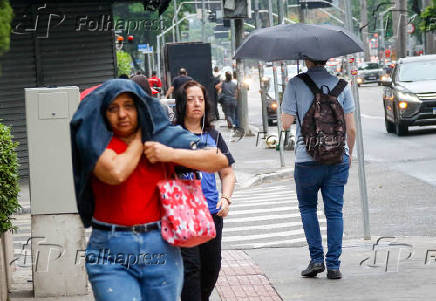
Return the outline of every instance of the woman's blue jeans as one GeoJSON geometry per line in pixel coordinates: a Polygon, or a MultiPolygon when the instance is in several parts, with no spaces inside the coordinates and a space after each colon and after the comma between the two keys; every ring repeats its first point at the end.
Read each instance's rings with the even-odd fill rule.
{"type": "Polygon", "coordinates": [[[223,110],[225,114],[226,118],[232,125],[237,126],[238,126],[238,123],[236,113],[236,101],[229,99],[225,99],[225,100],[223,103],[223,110]]]}
{"type": "Polygon", "coordinates": [[[143,233],[112,231],[93,229],[86,251],[86,268],[96,301],[140,301],[151,300],[174,301],[178,300],[181,292],[183,281],[183,264],[179,248],[171,246],[163,240],[159,230],[153,230],[143,233]]]}
{"type": "Polygon", "coordinates": [[[334,165],[323,165],[317,162],[304,162],[295,164],[294,178],[295,178],[298,201],[304,230],[310,253],[311,262],[324,262],[324,253],[322,243],[322,239],[317,214],[318,191],[321,190],[324,204],[324,212],[327,222],[327,241],[328,251],[325,257],[325,261],[328,269],[332,270],[339,269],[340,265],[339,258],[342,252],[343,224],[343,218],[342,211],[344,200],[344,187],[348,180],[349,168],[349,159],[348,155],[344,155],[344,159],[342,163],[334,165]]]}

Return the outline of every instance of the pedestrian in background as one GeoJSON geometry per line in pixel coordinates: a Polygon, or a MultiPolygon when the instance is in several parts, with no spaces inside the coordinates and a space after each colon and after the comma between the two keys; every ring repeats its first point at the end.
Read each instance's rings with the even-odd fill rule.
{"type": "Polygon", "coordinates": [[[150,87],[155,89],[159,92],[161,92],[162,84],[161,79],[157,77],[157,73],[156,71],[152,71],[152,76],[149,78],[148,79],[150,87]]]}
{"type": "Polygon", "coordinates": [[[230,72],[225,72],[225,80],[214,87],[220,91],[220,97],[223,108],[227,122],[229,128],[237,127],[236,114],[237,99],[237,95],[238,91],[237,86],[232,80],[232,76],[230,72]]]}
{"type": "MultiPolygon", "coordinates": [[[[235,176],[231,165],[235,162],[219,132],[212,127],[209,120],[209,105],[205,87],[194,81],[189,81],[180,89],[176,95],[176,124],[181,125],[196,136],[209,147],[217,148],[219,152],[226,155],[228,162],[228,166],[219,170],[218,172],[221,182],[221,197],[218,191],[216,184],[215,173],[205,172],[201,172],[201,181],[202,191],[208,203],[209,210],[215,223],[216,231],[216,237],[210,241],[192,248],[182,248],[182,254],[184,266],[184,283],[181,298],[182,301],[207,301],[213,290],[221,268],[221,243],[223,224],[223,218],[227,216],[231,202],[231,198],[235,184],[235,176]]],[[[188,175],[192,179],[192,173],[188,175]]]]}
{"type": "Polygon", "coordinates": [[[181,128],[172,126],[164,115],[158,100],[150,97],[144,93],[140,87],[129,80],[112,80],[105,83],[90,94],[82,101],[71,122],[71,130],[74,180],[79,213],[85,227],[92,226],[92,232],[86,250],[85,265],[96,301],[149,300],[177,301],[181,293],[183,278],[183,265],[179,247],[170,246],[162,237],[160,230],[161,210],[157,182],[166,179],[167,171],[172,172],[174,164],[211,172],[219,170],[228,166],[228,158],[215,150],[192,150],[179,148],[189,148],[200,140],[196,136],[181,128]]]}
{"type": "Polygon", "coordinates": [[[187,70],[184,68],[180,68],[179,73],[179,75],[174,78],[172,82],[172,85],[168,90],[166,94],[166,98],[169,98],[170,95],[173,94],[177,93],[177,90],[184,84],[188,81],[193,80],[190,76],[188,76],[187,70]]]}
{"type": "Polygon", "coordinates": [[[152,90],[147,79],[144,75],[136,75],[131,78],[131,80],[132,80],[137,84],[150,96],[152,96],[153,95],[152,90]]]}
{"type": "MultiPolygon", "coordinates": [[[[343,224],[343,216],[342,212],[344,200],[344,187],[347,183],[356,133],[353,113],[355,108],[351,91],[348,85],[338,96],[337,100],[343,109],[346,129],[346,138],[342,163],[331,165],[326,165],[314,160],[307,152],[305,142],[301,133],[301,122],[311,106],[315,96],[299,75],[290,80],[285,90],[282,106],[283,113],[282,117],[284,129],[288,129],[297,117],[296,132],[297,138],[294,175],[300,212],[304,230],[310,253],[310,262],[307,268],[300,274],[305,277],[314,277],[325,270],[324,259],[327,266],[327,278],[332,279],[339,279],[343,276],[340,271],[340,256],[342,252],[343,224]],[[319,190],[321,190],[324,204],[324,211],[327,221],[327,242],[328,250],[325,256],[322,244],[322,239],[317,214],[317,199],[319,190]]],[[[308,68],[307,74],[309,78],[318,89],[327,88],[329,94],[338,83],[338,77],[331,75],[324,67],[327,61],[321,61],[306,59],[305,63],[308,68]]]]}
{"type": "MultiPolygon", "coordinates": [[[[235,118],[235,125],[238,129],[240,124],[239,117],[239,113],[240,107],[239,109],[238,101],[236,101],[235,118]]],[[[233,72],[233,77],[232,82],[236,83],[237,89],[239,89],[239,85],[238,81],[237,74],[234,70],[233,72]]],[[[236,99],[238,98],[237,96],[236,99]]]]}
{"type": "MultiPolygon", "coordinates": [[[[135,75],[135,76],[131,78],[136,84],[137,84],[150,96],[156,97],[158,93],[158,92],[150,87],[149,82],[145,76],[143,75],[135,75]]],[[[171,109],[168,105],[161,100],[161,105],[165,112],[165,113],[170,121],[173,115],[173,113],[171,109]]]]}
{"type": "Polygon", "coordinates": [[[218,108],[218,103],[219,95],[218,90],[219,89],[215,88],[221,81],[221,73],[219,70],[218,66],[215,66],[214,68],[213,75],[213,79],[214,95],[213,106],[215,119],[218,120],[220,119],[218,108]]]}

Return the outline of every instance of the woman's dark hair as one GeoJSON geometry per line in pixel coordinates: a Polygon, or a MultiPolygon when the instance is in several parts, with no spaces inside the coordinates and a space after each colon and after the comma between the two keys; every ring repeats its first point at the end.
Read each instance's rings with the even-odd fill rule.
{"type": "Polygon", "coordinates": [[[179,88],[175,95],[176,108],[175,113],[175,118],[174,125],[180,125],[185,128],[184,121],[186,115],[187,93],[187,89],[191,87],[198,87],[202,90],[204,98],[205,107],[205,111],[203,116],[204,120],[204,125],[203,130],[206,131],[211,128],[210,120],[209,117],[210,109],[207,92],[205,87],[196,81],[192,80],[186,82],[183,86],[179,88]]]}
{"type": "Polygon", "coordinates": [[[152,91],[150,87],[149,83],[147,79],[144,75],[136,75],[131,78],[131,80],[132,80],[137,84],[150,96],[152,96],[152,91]]]}
{"type": "Polygon", "coordinates": [[[225,79],[226,77],[225,81],[228,82],[232,80],[232,76],[231,72],[227,72],[229,71],[225,72],[225,79]]]}

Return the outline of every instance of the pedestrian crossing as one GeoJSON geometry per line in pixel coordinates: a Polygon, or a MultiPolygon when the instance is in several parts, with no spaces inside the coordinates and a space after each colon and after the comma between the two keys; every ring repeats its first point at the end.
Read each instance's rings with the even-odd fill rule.
{"type": "MultiPolygon", "coordinates": [[[[233,195],[231,208],[228,216],[224,219],[224,223],[222,243],[223,249],[245,249],[275,247],[296,247],[305,245],[306,241],[298,207],[298,202],[296,194],[290,185],[266,186],[237,191],[233,195]]],[[[318,218],[323,238],[326,238],[326,221],[322,211],[318,211],[318,218]]]]}

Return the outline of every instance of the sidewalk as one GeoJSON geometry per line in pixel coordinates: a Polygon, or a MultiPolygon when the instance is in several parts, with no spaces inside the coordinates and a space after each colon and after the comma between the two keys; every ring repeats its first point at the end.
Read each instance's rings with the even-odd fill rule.
{"type": "MultiPolygon", "coordinates": [[[[234,250],[223,251],[222,269],[214,292],[210,301],[255,301],[259,300],[281,301],[305,301],[313,300],[328,301],[332,300],[359,301],[433,300],[436,282],[436,237],[402,237],[394,240],[390,239],[382,240],[377,243],[377,237],[370,241],[354,240],[344,241],[341,269],[343,273],[343,280],[330,280],[326,278],[326,272],[319,274],[317,278],[302,278],[299,273],[308,263],[308,247],[294,248],[279,248],[255,249],[246,251],[234,250]]],[[[13,294],[11,301],[66,301],[93,300],[92,295],[77,297],[49,298],[32,298],[29,291],[20,291],[13,294]]]]}
{"type": "Polygon", "coordinates": [[[262,269],[283,300],[290,301],[324,300],[382,301],[409,300],[434,300],[435,296],[436,275],[436,237],[402,237],[395,240],[382,240],[376,245],[377,253],[372,251],[373,245],[377,243],[377,238],[373,238],[371,242],[359,240],[344,241],[341,269],[343,273],[343,280],[330,280],[326,278],[326,272],[319,274],[317,278],[307,279],[300,277],[300,272],[308,265],[308,247],[286,249],[286,248],[250,250],[246,252],[262,269]],[[375,253],[377,256],[374,263],[375,253]],[[389,256],[387,261],[388,249],[389,256]]]}

